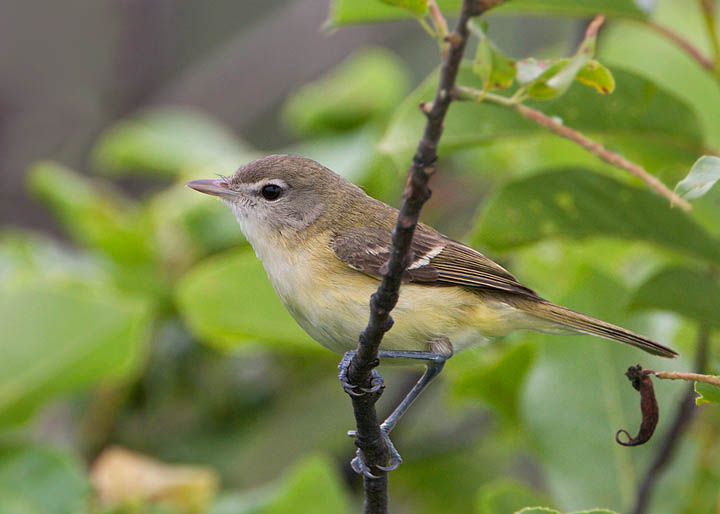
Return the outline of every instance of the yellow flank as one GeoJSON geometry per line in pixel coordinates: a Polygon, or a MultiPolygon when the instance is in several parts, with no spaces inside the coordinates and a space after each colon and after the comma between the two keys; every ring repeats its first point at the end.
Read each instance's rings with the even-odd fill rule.
{"type": "MultiPolygon", "coordinates": [[[[261,256],[273,285],[290,313],[306,332],[325,347],[339,353],[356,348],[359,335],[366,325],[369,317],[369,297],[379,286],[379,280],[349,267],[337,259],[327,243],[330,237],[329,233],[314,236],[322,241],[282,249],[283,256],[279,254],[281,246],[274,246],[274,254],[261,256]]],[[[468,346],[486,342],[488,338],[505,334],[512,330],[523,327],[528,318],[523,312],[497,299],[483,297],[462,287],[456,286],[441,287],[416,284],[402,284],[398,304],[391,314],[395,322],[391,331],[386,334],[382,343],[382,349],[428,351],[430,341],[443,337],[449,338],[456,352],[468,346]]]]}

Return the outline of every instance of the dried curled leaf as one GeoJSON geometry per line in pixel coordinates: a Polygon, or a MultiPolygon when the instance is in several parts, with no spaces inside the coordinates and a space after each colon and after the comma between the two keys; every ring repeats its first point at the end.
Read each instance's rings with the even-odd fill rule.
{"type": "Polygon", "coordinates": [[[216,473],[208,468],[179,465],[170,465],[120,447],[111,447],[102,452],[93,465],[91,472],[91,481],[103,504],[113,506],[136,502],[153,502],[169,504],[188,512],[206,512],[218,489],[219,479],[216,473]]]}

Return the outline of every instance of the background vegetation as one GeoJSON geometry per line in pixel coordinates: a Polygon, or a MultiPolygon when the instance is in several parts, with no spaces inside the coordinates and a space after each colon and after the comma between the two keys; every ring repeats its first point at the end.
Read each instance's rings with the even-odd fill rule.
{"type": "MultiPolygon", "coordinates": [[[[27,188],[62,227],[61,238],[8,224],[0,235],[0,512],[333,513],[358,509],[360,481],[348,466],[354,447],[344,432],[353,426],[351,407],[336,378],[337,358],[309,339],[285,312],[227,208],[182,186],[186,180],[230,173],[241,164],[266,153],[301,153],[321,162],[395,206],[424,119],[417,104],[430,98],[435,78],[418,79],[417,67],[382,46],[359,47],[336,67],[293,89],[274,121],[292,136],[272,147],[249,143],[214,116],[180,104],[140,110],[107,127],[93,142],[81,171],[47,159],[34,163],[27,172],[27,188]]],[[[568,512],[599,507],[628,512],[671,426],[686,385],[656,381],[661,417],[656,437],[643,447],[625,449],[614,442],[615,431],[639,424],[637,396],[622,375],[636,361],[652,369],[695,370],[699,334],[709,334],[705,371],[719,372],[720,285],[716,268],[720,258],[720,188],[710,189],[687,214],[627,174],[499,104],[459,102],[451,107],[424,221],[494,256],[546,298],[643,332],[684,355],[672,363],[589,337],[560,337],[523,333],[452,358],[440,379],[401,423],[392,438],[406,461],[391,476],[392,512],[505,514],[533,504],[568,512]]],[[[616,86],[608,97],[576,81],[558,98],[526,102],[639,163],[671,188],[686,176],[696,158],[720,149],[720,66],[706,67],[653,27],[656,23],[684,36],[715,64],[720,56],[714,25],[703,17],[702,2],[581,2],[517,0],[488,15],[486,33],[494,42],[493,56],[551,58],[571,56],[583,38],[585,24],[599,11],[609,18],[599,37],[596,58],[611,70],[616,86]],[[522,43],[533,27],[553,28],[553,44],[529,48],[522,43]]],[[[649,513],[715,512],[720,488],[720,413],[703,406],[678,445],[654,492],[649,513]]],[[[326,26],[343,32],[345,25],[405,17],[406,11],[379,3],[333,0],[326,26]]],[[[381,404],[389,408],[415,379],[417,370],[381,369],[388,387],[381,404]]],[[[486,78],[469,64],[458,82],[484,88],[486,78]]],[[[416,51],[417,61],[440,62],[433,46],[416,51]]],[[[392,32],[415,22],[403,21],[382,26],[392,32]]],[[[273,34],[264,34],[254,44],[270,45],[273,34]]],[[[450,14],[458,2],[438,2],[450,14]]],[[[230,97],[246,94],[240,89],[222,92],[230,97]]]]}

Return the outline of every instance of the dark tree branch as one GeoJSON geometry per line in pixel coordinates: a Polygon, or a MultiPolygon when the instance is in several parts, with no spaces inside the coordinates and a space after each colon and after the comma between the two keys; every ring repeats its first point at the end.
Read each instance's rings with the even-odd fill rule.
{"type": "MultiPolygon", "coordinates": [[[[435,169],[438,145],[443,129],[443,121],[452,99],[450,93],[455,83],[469,33],[467,25],[471,17],[477,16],[505,0],[464,0],[455,32],[448,34],[449,51],[444,55],[437,92],[431,107],[423,110],[428,118],[425,129],[410,167],[396,226],[392,238],[392,251],[381,284],[370,300],[370,316],[368,324],[360,336],[357,350],[348,368],[347,381],[355,390],[372,389],[372,372],[379,363],[378,350],[383,336],[392,326],[391,312],[398,300],[402,274],[406,266],[410,245],[422,206],[431,195],[428,182],[435,169]]],[[[381,391],[357,396],[351,395],[357,427],[356,444],[362,451],[373,476],[364,476],[365,500],[365,513],[387,513],[387,472],[380,468],[387,463],[388,451],[383,440],[375,407],[381,391]]]]}
{"type": "MultiPolygon", "coordinates": [[[[636,514],[644,514],[648,511],[649,501],[656,484],[673,455],[682,435],[687,429],[695,416],[697,409],[695,402],[694,382],[689,384],[688,389],[681,402],[675,415],[671,428],[663,440],[658,452],[650,467],[640,482],[636,499],[632,512],[636,514]]],[[[695,361],[695,368],[698,373],[703,373],[707,365],[709,346],[710,329],[706,326],[701,326],[698,336],[698,346],[695,361]]]]}

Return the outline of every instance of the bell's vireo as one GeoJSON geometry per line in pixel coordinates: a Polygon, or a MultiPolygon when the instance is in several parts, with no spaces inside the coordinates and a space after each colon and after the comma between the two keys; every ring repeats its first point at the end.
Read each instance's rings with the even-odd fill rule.
{"type": "MultiPolygon", "coordinates": [[[[340,365],[340,380],[348,394],[360,395],[379,390],[383,382],[375,371],[371,389],[358,390],[347,381],[347,367],[368,319],[370,295],[376,291],[391,253],[391,235],[399,211],[369,196],[359,188],[318,163],[307,158],[285,155],[273,155],[251,162],[226,179],[193,180],[188,187],[220,198],[232,209],[246,237],[262,261],[273,286],[291,315],[312,338],[331,350],[346,354],[340,365]]],[[[426,225],[418,223],[412,241],[409,262],[404,273],[398,302],[392,313],[394,327],[382,338],[380,358],[418,359],[428,364],[424,375],[380,427],[389,458],[383,470],[394,469],[403,461],[387,435],[419,394],[442,369],[446,359],[456,352],[521,328],[545,332],[579,332],[625,343],[663,357],[674,357],[678,353],[637,333],[548,302],[516,279],[511,273],[479,252],[440,233],[426,225]]],[[[351,464],[355,472],[374,477],[359,448],[351,464]]]]}
{"type": "MultiPolygon", "coordinates": [[[[246,237],[261,260],[278,295],[295,320],[312,338],[331,350],[342,353],[355,348],[360,334],[367,322],[370,295],[376,290],[391,249],[391,234],[397,219],[397,210],[367,195],[358,187],[313,160],[290,155],[272,155],[244,165],[231,178],[195,180],[187,185],[195,190],[221,198],[233,211],[246,237]]],[[[675,357],[675,351],[634,332],[554,304],[542,298],[502,267],[476,250],[449,238],[424,224],[418,224],[412,243],[410,263],[406,268],[397,305],[392,314],[395,323],[382,342],[382,350],[432,352],[434,341],[450,341],[449,354],[518,329],[528,329],[544,332],[579,332],[629,344],[659,356],[675,357]]]]}

